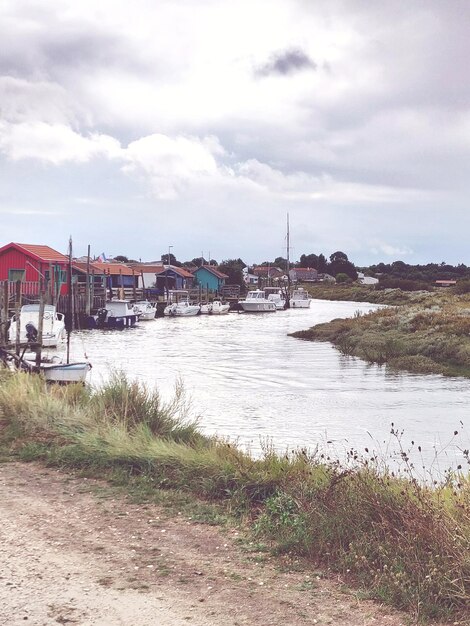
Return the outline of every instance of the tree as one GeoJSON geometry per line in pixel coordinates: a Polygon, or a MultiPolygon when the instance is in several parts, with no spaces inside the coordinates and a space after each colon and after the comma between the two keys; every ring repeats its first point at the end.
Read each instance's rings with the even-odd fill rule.
{"type": "Polygon", "coordinates": [[[316,269],[317,269],[319,273],[326,273],[327,271],[328,265],[326,257],[321,253],[318,257],[318,265],[316,269]]]}
{"type": "Polygon", "coordinates": [[[118,255],[114,257],[114,259],[115,261],[124,263],[128,263],[129,261],[128,257],[123,255],[118,255]]]}
{"type": "Polygon", "coordinates": [[[237,259],[230,259],[222,261],[218,268],[221,272],[225,273],[228,277],[226,284],[240,285],[241,289],[245,287],[243,272],[243,270],[247,265],[239,258],[237,259]]]}
{"type": "Polygon", "coordinates": [[[344,283],[349,282],[351,281],[350,277],[346,274],[342,272],[341,272],[336,275],[336,282],[339,283],[344,283]]]}
{"type": "Polygon", "coordinates": [[[166,265],[172,265],[176,267],[181,267],[182,263],[178,261],[177,260],[175,256],[171,253],[169,255],[167,254],[162,254],[161,257],[161,261],[166,265]]]}
{"type": "Polygon", "coordinates": [[[287,270],[287,259],[286,259],[282,257],[279,257],[275,258],[273,265],[285,271],[287,270]]]}
{"type": "Polygon", "coordinates": [[[318,269],[318,261],[319,257],[315,254],[312,253],[307,255],[303,254],[300,256],[300,260],[298,266],[304,268],[313,268],[318,269]]]}
{"type": "Polygon", "coordinates": [[[341,262],[348,262],[348,257],[344,252],[340,251],[336,251],[330,255],[330,263],[341,262]]]}
{"type": "Polygon", "coordinates": [[[208,264],[204,257],[198,257],[192,259],[191,264],[194,266],[200,267],[200,266],[208,264]]]}

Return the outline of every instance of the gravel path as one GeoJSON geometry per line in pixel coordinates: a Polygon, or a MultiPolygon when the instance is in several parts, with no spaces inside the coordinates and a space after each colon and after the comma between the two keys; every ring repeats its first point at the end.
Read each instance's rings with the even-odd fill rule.
{"type": "Polygon", "coordinates": [[[0,468],[0,624],[15,626],[19,624],[44,625],[62,624],[148,626],[179,626],[187,623],[196,626],[246,626],[334,624],[340,626],[402,626],[410,620],[371,602],[360,600],[337,581],[325,580],[319,573],[300,567],[286,568],[284,562],[270,557],[241,542],[237,531],[196,523],[179,515],[169,518],[164,510],[153,504],[133,504],[124,496],[102,481],[80,478],[35,464],[4,463],[0,468]]]}

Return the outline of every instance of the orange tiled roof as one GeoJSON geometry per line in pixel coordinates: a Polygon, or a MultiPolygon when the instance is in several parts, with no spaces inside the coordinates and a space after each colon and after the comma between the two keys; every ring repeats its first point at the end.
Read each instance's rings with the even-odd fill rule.
{"type": "MultiPolygon", "coordinates": [[[[85,262],[77,261],[73,261],[73,269],[77,269],[81,272],[86,273],[87,269],[87,263],[85,262]]],[[[99,266],[95,263],[90,262],[89,267],[90,273],[96,272],[95,273],[101,274],[104,272],[98,267],[99,266]]]]}
{"type": "Polygon", "coordinates": [[[48,262],[50,261],[66,263],[68,261],[68,257],[53,249],[46,245],[25,244],[15,243],[13,242],[0,248],[0,252],[10,247],[13,247],[39,260],[48,262]]]}
{"type": "Polygon", "coordinates": [[[163,274],[167,269],[169,269],[173,271],[179,275],[184,278],[194,278],[193,274],[187,270],[181,267],[171,266],[166,265],[162,267],[155,273],[159,274],[163,274]]]}
{"type": "Polygon", "coordinates": [[[138,273],[126,264],[122,263],[114,263],[96,262],[95,260],[94,264],[103,274],[116,275],[137,275],[138,273]]]}

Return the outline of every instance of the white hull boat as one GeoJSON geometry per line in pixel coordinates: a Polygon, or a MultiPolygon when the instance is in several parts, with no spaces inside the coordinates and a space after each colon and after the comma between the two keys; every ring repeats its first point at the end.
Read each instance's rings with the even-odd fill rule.
{"type": "Polygon", "coordinates": [[[311,299],[308,295],[308,292],[302,288],[300,288],[293,291],[290,301],[290,308],[310,308],[311,299]]]}
{"type": "Polygon", "coordinates": [[[244,311],[247,312],[259,313],[264,312],[276,312],[276,307],[275,303],[267,299],[263,290],[255,290],[248,292],[245,300],[241,300],[239,303],[244,311]]]}
{"type": "MultiPolygon", "coordinates": [[[[64,341],[66,336],[64,317],[62,313],[57,313],[55,306],[45,304],[43,318],[42,343],[42,347],[55,347],[64,341]]],[[[27,331],[26,325],[32,325],[37,332],[39,324],[39,304],[30,304],[21,306],[19,318],[20,330],[20,343],[24,344],[28,342],[27,331]]],[[[14,315],[10,322],[9,333],[9,340],[12,344],[16,342],[17,321],[14,315]]]]}
{"type": "Polygon", "coordinates": [[[180,302],[168,305],[164,310],[164,316],[171,317],[183,317],[196,316],[200,311],[200,305],[192,305],[187,302],[180,302]]]}
{"type": "Polygon", "coordinates": [[[135,307],[137,307],[139,314],[139,321],[145,321],[155,319],[157,309],[156,306],[152,304],[148,301],[139,301],[135,303],[135,307]]]}
{"type": "Polygon", "coordinates": [[[87,362],[76,362],[74,363],[41,363],[39,369],[46,381],[65,384],[68,383],[85,383],[87,375],[92,366],[87,362]]]}
{"type": "Polygon", "coordinates": [[[268,295],[267,299],[275,304],[276,308],[276,310],[284,310],[286,307],[286,302],[284,298],[281,293],[272,293],[268,295]]]}
{"type": "Polygon", "coordinates": [[[200,306],[200,313],[202,314],[217,315],[221,315],[228,314],[230,308],[230,304],[225,304],[218,300],[216,300],[211,303],[200,306]]]}
{"type": "Polygon", "coordinates": [[[99,310],[97,315],[91,316],[88,321],[90,328],[101,328],[120,329],[132,327],[139,321],[139,310],[137,306],[132,304],[127,300],[114,299],[106,302],[105,308],[99,310]]]}

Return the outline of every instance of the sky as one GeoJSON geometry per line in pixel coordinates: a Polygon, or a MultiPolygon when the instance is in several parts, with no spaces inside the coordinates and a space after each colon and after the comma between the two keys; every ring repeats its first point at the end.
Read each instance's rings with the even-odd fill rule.
{"type": "Polygon", "coordinates": [[[343,250],[358,266],[384,261],[469,263],[470,199],[470,3],[466,0],[379,0],[79,0],[1,0],[0,15],[0,245],[14,242],[46,244],[65,252],[70,234],[78,257],[91,245],[92,255],[123,255],[145,261],[156,260],[169,249],[180,261],[208,255],[218,260],[240,257],[249,264],[286,255],[286,214],[290,221],[291,259],[304,254],[343,250]]]}

